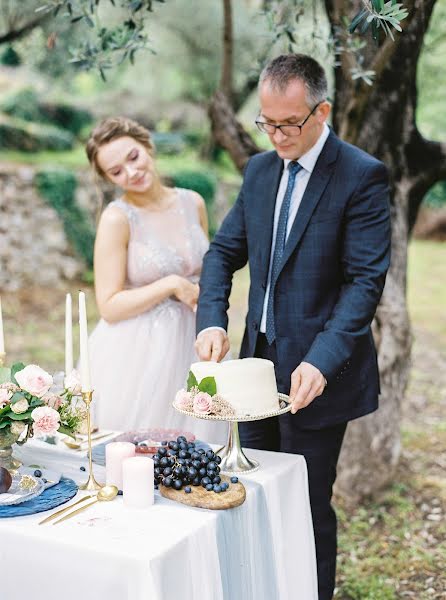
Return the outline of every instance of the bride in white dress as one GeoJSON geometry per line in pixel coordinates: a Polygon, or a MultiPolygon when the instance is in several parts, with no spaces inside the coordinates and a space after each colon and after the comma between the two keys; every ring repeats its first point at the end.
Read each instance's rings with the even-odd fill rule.
{"type": "Polygon", "coordinates": [[[93,386],[95,390],[95,419],[98,426],[123,431],[157,427],[182,429],[193,432],[199,439],[212,442],[224,442],[226,424],[186,417],[171,408],[177,390],[184,386],[191,363],[198,360],[194,350],[195,332],[195,309],[199,291],[198,282],[203,256],[208,247],[206,210],[203,199],[194,191],[163,186],[154,166],[153,145],[147,130],[130,119],[119,117],[106,119],[95,128],[87,144],[87,156],[98,174],[122,189],[122,196],[108,205],[101,216],[96,237],[94,263],[96,300],[102,318],[90,337],[90,355],[93,386]]]}

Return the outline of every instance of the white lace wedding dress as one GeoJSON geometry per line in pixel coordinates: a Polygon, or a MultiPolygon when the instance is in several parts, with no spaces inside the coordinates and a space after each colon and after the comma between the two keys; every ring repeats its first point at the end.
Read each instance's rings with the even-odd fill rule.
{"type": "MultiPolygon", "coordinates": [[[[177,391],[184,386],[191,363],[198,360],[194,350],[195,332],[195,313],[182,302],[169,298],[139,316],[111,324],[101,319],[89,339],[92,382],[95,391],[93,405],[95,422],[99,427],[124,431],[157,427],[182,429],[193,432],[199,440],[219,443],[225,441],[227,427],[226,423],[201,420],[181,415],[171,406],[177,391]]],[[[195,201],[188,190],[176,189],[175,199],[170,208],[161,212],[133,206],[120,199],[110,204],[126,213],[130,229],[127,269],[127,288],[143,286],[170,274],[178,274],[194,282],[198,281],[203,256],[209,244],[200,225],[195,201]]]]}

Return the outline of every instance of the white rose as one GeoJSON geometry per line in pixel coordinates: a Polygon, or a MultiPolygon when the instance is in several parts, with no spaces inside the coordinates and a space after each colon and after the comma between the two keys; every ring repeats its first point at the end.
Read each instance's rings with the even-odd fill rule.
{"type": "Polygon", "coordinates": [[[0,388],[0,409],[5,407],[10,401],[11,396],[12,398],[12,392],[4,388],[0,388]]]}
{"type": "Polygon", "coordinates": [[[15,378],[20,387],[25,391],[36,397],[40,398],[47,393],[53,383],[53,377],[36,365],[29,365],[15,374],[15,378]]]}
{"type": "Polygon", "coordinates": [[[15,421],[11,423],[10,430],[13,435],[21,435],[24,431],[26,429],[27,425],[22,422],[18,421],[15,421]]]}
{"type": "Polygon", "coordinates": [[[28,402],[25,397],[10,405],[10,407],[12,412],[16,414],[20,414],[24,413],[28,410],[29,406],[28,402]]]}
{"type": "Polygon", "coordinates": [[[81,395],[81,382],[79,374],[75,368],[65,378],[64,383],[65,389],[67,389],[71,394],[76,395],[81,395]]]}

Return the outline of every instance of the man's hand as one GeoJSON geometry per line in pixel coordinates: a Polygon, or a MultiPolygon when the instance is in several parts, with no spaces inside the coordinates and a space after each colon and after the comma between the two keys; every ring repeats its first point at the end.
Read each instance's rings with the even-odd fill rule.
{"type": "Polygon", "coordinates": [[[293,372],[291,376],[291,382],[290,399],[292,404],[291,413],[294,414],[299,410],[309,405],[316,397],[321,395],[326,385],[326,380],[320,371],[310,363],[302,362],[293,372]]]}
{"type": "Polygon", "coordinates": [[[210,329],[199,333],[195,344],[195,348],[201,361],[208,361],[210,360],[220,362],[228,352],[230,347],[228,336],[222,329],[210,329]]]}

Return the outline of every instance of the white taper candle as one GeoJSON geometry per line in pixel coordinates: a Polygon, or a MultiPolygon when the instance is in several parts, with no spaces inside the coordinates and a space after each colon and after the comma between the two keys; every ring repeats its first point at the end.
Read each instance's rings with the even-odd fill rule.
{"type": "Polygon", "coordinates": [[[79,292],[79,309],[80,357],[81,381],[82,392],[88,392],[92,390],[90,375],[89,355],[88,348],[88,333],[85,292],[79,292]]]}
{"type": "Polygon", "coordinates": [[[70,375],[73,369],[73,342],[72,319],[72,298],[70,293],[66,293],[65,322],[65,376],[70,375]]]}
{"type": "Polygon", "coordinates": [[[1,295],[0,297],[0,353],[4,353],[5,351],[4,340],[3,323],[2,314],[1,295]]]}

